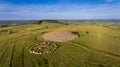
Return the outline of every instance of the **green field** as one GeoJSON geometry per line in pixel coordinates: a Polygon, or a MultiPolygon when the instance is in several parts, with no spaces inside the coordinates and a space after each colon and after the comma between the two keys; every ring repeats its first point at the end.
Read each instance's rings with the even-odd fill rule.
{"type": "Polygon", "coordinates": [[[120,67],[120,25],[110,25],[109,23],[103,24],[105,23],[93,24],[95,25],[89,24],[72,24],[65,24],[59,23],[46,22],[39,24],[35,23],[27,24],[23,24],[19,25],[0,28],[0,67],[120,67]],[[42,36],[45,32],[46,33],[57,30],[62,30],[78,32],[80,35],[81,36],[73,40],[64,42],[56,42],[52,41],[44,40],[42,36]],[[29,47],[33,46],[41,42],[53,42],[60,45],[60,47],[53,52],[49,54],[41,55],[31,54],[29,51],[29,47]]]}

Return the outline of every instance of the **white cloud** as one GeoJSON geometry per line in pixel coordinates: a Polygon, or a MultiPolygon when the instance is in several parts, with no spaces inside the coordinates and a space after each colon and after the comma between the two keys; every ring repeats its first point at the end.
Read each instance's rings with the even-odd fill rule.
{"type": "Polygon", "coordinates": [[[0,20],[12,19],[21,20],[27,20],[28,18],[28,20],[32,19],[30,20],[39,19],[120,19],[120,13],[119,15],[120,9],[119,10],[120,6],[120,5],[65,5],[67,6],[61,5],[13,5],[7,4],[9,5],[0,5],[0,20]]]}

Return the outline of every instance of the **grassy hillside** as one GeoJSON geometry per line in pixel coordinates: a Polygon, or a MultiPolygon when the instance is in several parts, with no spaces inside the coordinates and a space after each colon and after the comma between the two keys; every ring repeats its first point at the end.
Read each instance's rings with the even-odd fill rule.
{"type": "MultiPolygon", "coordinates": [[[[117,29],[109,26],[93,25],[89,24],[75,25],[68,25],[56,23],[45,22],[41,24],[27,24],[15,26],[6,27],[0,28],[0,67],[120,67],[120,29],[118,28],[117,29]],[[57,30],[64,30],[74,32],[78,32],[80,35],[81,36],[73,40],[65,42],[56,42],[52,41],[44,40],[42,36],[44,34],[52,31],[56,31],[57,30]],[[42,42],[53,42],[60,45],[60,47],[53,52],[49,54],[44,55],[40,55],[32,54],[29,52],[29,47],[33,46],[42,42]]],[[[117,27],[118,26],[115,26],[113,27],[117,27]]]]}

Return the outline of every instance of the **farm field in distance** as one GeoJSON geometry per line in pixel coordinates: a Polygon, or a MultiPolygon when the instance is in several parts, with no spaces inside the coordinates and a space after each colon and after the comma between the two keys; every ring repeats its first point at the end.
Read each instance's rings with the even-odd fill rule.
{"type": "Polygon", "coordinates": [[[42,21],[38,21],[30,23],[25,23],[17,24],[13,23],[7,24],[1,23],[0,26],[0,67],[120,67],[120,22],[98,22],[100,21],[94,22],[81,22],[69,21],[71,22],[66,21],[48,20],[40,20],[42,21]]]}

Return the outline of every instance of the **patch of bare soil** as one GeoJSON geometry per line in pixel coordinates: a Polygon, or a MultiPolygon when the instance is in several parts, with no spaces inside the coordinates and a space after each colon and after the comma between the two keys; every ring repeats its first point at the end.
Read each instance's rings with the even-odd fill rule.
{"type": "Polygon", "coordinates": [[[47,33],[43,35],[43,38],[46,40],[56,41],[61,42],[69,41],[74,39],[78,37],[80,35],[76,34],[66,31],[55,31],[53,32],[47,33]]]}

